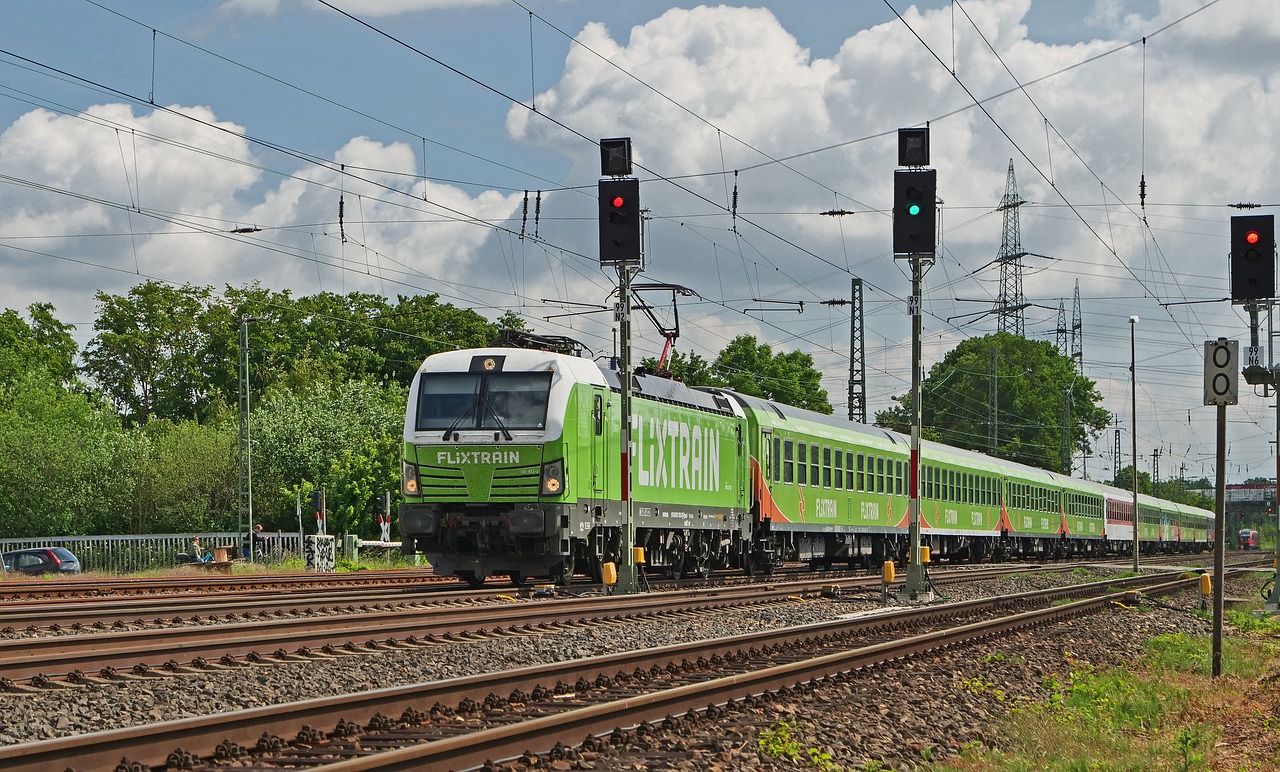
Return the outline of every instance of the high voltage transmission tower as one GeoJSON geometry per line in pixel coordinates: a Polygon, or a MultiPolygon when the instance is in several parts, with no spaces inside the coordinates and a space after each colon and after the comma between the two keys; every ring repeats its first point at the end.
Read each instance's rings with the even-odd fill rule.
{"type": "Polygon", "coordinates": [[[1071,356],[1077,374],[1083,374],[1083,338],[1079,280],[1076,280],[1074,290],[1072,320],[1070,335],[1071,341],[1071,356]]]}
{"type": "Polygon", "coordinates": [[[1080,297],[1079,280],[1075,284],[1072,309],[1072,320],[1069,327],[1067,321],[1065,299],[1061,299],[1058,311],[1057,324],[1055,331],[1057,352],[1064,357],[1070,357],[1074,369],[1077,374],[1083,374],[1082,333],[1082,314],[1080,306],[1080,297]]]}
{"type": "Polygon", "coordinates": [[[1023,294],[1022,275],[1022,258],[1029,253],[1022,250],[1018,208],[1026,201],[1018,194],[1012,158],[1010,160],[1007,173],[1006,190],[998,208],[1003,214],[1002,242],[997,260],[1000,266],[1000,287],[997,301],[998,331],[1024,337],[1024,310],[1027,305],[1023,294]]]}

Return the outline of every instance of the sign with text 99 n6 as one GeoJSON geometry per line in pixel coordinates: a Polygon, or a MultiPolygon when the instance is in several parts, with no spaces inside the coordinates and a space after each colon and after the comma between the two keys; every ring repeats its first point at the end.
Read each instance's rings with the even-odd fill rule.
{"type": "Polygon", "coordinates": [[[1220,338],[1215,341],[1204,341],[1204,405],[1234,405],[1238,403],[1239,360],[1238,341],[1220,338]]]}

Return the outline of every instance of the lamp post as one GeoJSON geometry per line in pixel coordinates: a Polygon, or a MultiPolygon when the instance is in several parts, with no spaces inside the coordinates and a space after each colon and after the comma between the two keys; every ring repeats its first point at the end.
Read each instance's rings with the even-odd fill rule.
{"type": "Polygon", "coordinates": [[[1136,325],[1140,318],[1135,315],[1130,317],[1131,333],[1131,408],[1133,425],[1132,438],[1132,467],[1133,525],[1133,546],[1132,550],[1133,570],[1136,574],[1139,570],[1139,539],[1137,445],[1136,394],[1136,325]]]}

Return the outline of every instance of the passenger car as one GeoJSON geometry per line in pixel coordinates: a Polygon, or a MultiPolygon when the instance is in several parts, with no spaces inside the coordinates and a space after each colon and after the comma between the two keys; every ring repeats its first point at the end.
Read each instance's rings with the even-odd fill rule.
{"type": "Polygon", "coordinates": [[[35,575],[61,573],[77,573],[81,571],[80,562],[74,554],[62,547],[38,547],[4,552],[1,557],[4,570],[35,575]]]}

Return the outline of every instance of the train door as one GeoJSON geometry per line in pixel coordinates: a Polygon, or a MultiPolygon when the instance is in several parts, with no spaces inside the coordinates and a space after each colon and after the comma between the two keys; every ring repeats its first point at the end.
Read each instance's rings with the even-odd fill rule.
{"type": "Polygon", "coordinates": [[[772,448],[771,444],[772,438],[772,427],[762,427],[759,450],[760,454],[761,475],[766,484],[773,479],[773,467],[772,448]]]}
{"type": "Polygon", "coordinates": [[[598,501],[606,498],[608,491],[609,472],[613,458],[609,446],[610,435],[606,430],[608,422],[608,402],[606,389],[592,388],[591,419],[590,428],[592,497],[598,501]]]}

